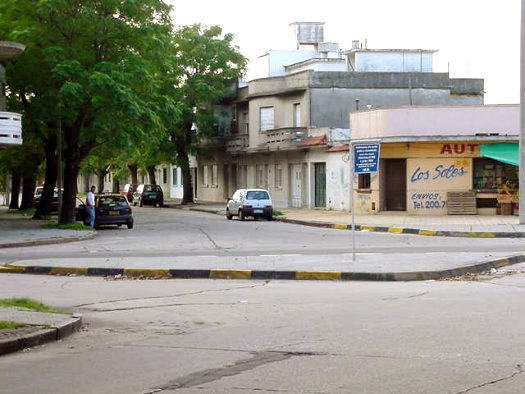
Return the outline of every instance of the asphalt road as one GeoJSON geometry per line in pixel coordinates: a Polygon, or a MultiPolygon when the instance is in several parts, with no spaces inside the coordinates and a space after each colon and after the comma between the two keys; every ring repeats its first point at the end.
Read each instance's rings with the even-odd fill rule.
{"type": "Polygon", "coordinates": [[[474,281],[378,282],[175,280],[127,280],[109,281],[101,278],[40,276],[7,274],[0,275],[0,297],[29,296],[65,310],[83,313],[84,330],[63,340],[0,358],[0,390],[3,394],[52,393],[307,393],[458,393],[521,393],[525,384],[523,341],[525,337],[525,268],[523,264],[511,268],[522,272],[474,281]]]}
{"type": "MultiPolygon", "coordinates": [[[[6,261],[45,258],[106,257],[127,257],[214,256],[257,256],[270,254],[280,256],[301,254],[307,256],[323,256],[327,260],[339,258],[339,255],[351,252],[351,235],[349,231],[308,227],[286,223],[248,220],[243,222],[237,220],[227,221],[224,216],[176,209],[146,207],[142,208],[136,207],[134,211],[135,227],[131,231],[124,227],[118,228],[106,228],[99,231],[99,236],[92,240],[66,244],[41,246],[26,248],[12,248],[0,250],[0,261],[6,261]]],[[[435,252],[512,253],[525,251],[525,239],[502,238],[498,239],[483,239],[418,236],[414,235],[356,232],[356,253],[403,253],[418,254],[435,252]]]]}

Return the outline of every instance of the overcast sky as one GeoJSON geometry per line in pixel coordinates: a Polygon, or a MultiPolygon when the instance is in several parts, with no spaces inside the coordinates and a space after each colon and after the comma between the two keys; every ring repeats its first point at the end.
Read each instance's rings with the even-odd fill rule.
{"type": "Polygon", "coordinates": [[[324,22],[324,41],[339,43],[340,48],[350,48],[352,40],[367,41],[369,49],[434,49],[439,50],[434,56],[434,72],[450,72],[451,77],[485,78],[485,104],[519,103],[520,21],[520,0],[359,0],[322,0],[266,0],[262,1],[236,0],[165,0],[174,6],[173,19],[175,25],[184,25],[198,23],[208,26],[221,25],[224,31],[235,35],[235,43],[243,54],[250,59],[248,79],[264,76],[256,66],[257,57],[272,49],[295,49],[295,37],[290,23],[299,21],[312,22],[324,22]]]}

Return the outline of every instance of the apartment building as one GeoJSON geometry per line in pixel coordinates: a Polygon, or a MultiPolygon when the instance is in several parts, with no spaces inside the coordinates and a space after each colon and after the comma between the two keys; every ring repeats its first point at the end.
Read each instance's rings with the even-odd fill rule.
{"type": "Polygon", "coordinates": [[[337,43],[325,43],[323,23],[292,23],[295,29],[298,49],[289,51],[268,51],[268,78],[255,79],[239,87],[237,97],[232,104],[232,121],[222,128],[223,134],[209,145],[210,155],[198,157],[194,180],[198,199],[205,201],[223,201],[234,193],[235,189],[245,187],[260,187],[270,189],[275,207],[315,207],[347,211],[350,191],[348,143],[352,134],[350,113],[357,110],[406,105],[413,106],[456,105],[483,105],[483,79],[453,79],[446,73],[434,73],[432,67],[432,56],[437,51],[418,49],[371,50],[354,41],[350,50],[340,50],[337,43]]]}

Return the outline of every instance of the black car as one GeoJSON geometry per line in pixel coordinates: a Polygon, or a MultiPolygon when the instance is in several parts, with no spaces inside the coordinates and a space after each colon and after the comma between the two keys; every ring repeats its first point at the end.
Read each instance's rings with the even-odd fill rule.
{"type": "Polygon", "coordinates": [[[163,205],[163,193],[162,189],[159,185],[145,184],[140,184],[137,188],[133,196],[133,205],[136,206],[138,202],[141,207],[144,205],[158,205],[159,207],[163,205]]]}
{"type": "MultiPolygon", "coordinates": [[[[115,225],[120,226],[124,224],[131,230],[133,227],[133,223],[132,210],[127,201],[126,197],[119,194],[104,194],[95,196],[95,228],[106,225],[115,225]]],[[[76,209],[76,221],[83,221],[86,225],[87,211],[83,202],[76,209]]]]}
{"type": "MultiPolygon", "coordinates": [[[[50,212],[52,213],[56,213],[58,212],[59,204],[59,198],[58,189],[56,188],[55,187],[51,203],[51,208],[50,212]]],[[[43,190],[43,186],[37,186],[35,190],[33,202],[34,207],[36,208],[40,202],[42,197],[43,190]]]]}

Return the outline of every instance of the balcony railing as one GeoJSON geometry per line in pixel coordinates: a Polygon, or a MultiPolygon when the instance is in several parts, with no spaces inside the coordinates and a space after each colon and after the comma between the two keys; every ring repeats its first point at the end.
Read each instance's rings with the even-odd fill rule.
{"type": "Polygon", "coordinates": [[[285,150],[292,149],[296,148],[297,143],[304,139],[308,136],[307,127],[290,127],[288,128],[283,128],[268,130],[266,132],[266,147],[270,150],[285,150]]]}
{"type": "Polygon", "coordinates": [[[236,152],[244,150],[248,148],[249,144],[249,139],[248,134],[236,134],[229,136],[225,143],[226,149],[226,151],[231,152],[236,152]]]}
{"type": "Polygon", "coordinates": [[[0,112],[0,147],[5,147],[15,145],[21,145],[23,141],[22,140],[22,117],[20,114],[7,112],[0,112]]]}

